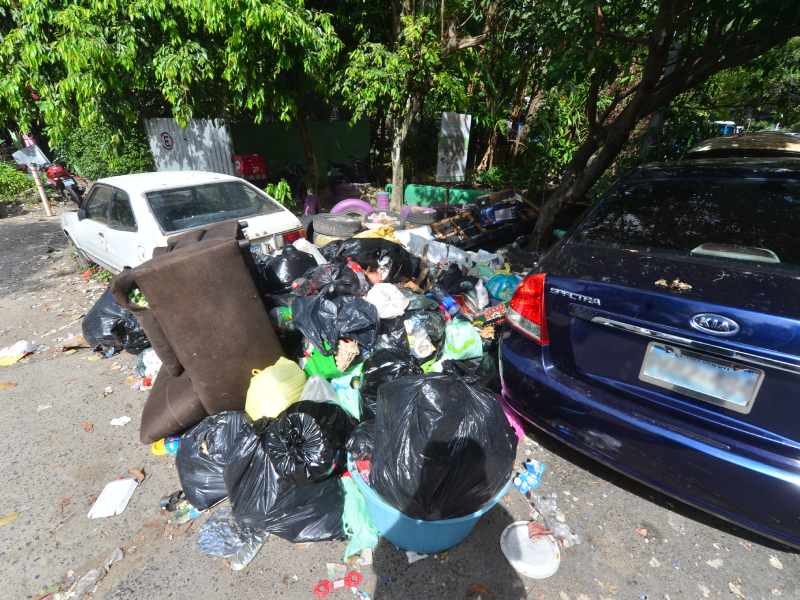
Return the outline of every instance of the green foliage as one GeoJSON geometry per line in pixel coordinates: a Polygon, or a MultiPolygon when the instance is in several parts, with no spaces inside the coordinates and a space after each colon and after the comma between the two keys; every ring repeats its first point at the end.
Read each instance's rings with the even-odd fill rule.
{"type": "Polygon", "coordinates": [[[151,153],[141,127],[131,130],[124,138],[120,138],[108,127],[100,125],[92,125],[85,127],[78,127],[66,134],[57,148],[58,157],[66,163],[67,167],[82,176],[94,180],[102,177],[155,170],[151,153]]]}
{"type": "Polygon", "coordinates": [[[276,183],[268,183],[265,188],[266,193],[280,204],[292,212],[297,208],[295,200],[292,193],[291,187],[285,179],[281,179],[276,183]]]}
{"type": "Polygon", "coordinates": [[[6,162],[0,162],[0,203],[6,203],[15,201],[18,195],[23,192],[30,189],[34,186],[33,180],[23,172],[17,170],[13,164],[6,162]]]}

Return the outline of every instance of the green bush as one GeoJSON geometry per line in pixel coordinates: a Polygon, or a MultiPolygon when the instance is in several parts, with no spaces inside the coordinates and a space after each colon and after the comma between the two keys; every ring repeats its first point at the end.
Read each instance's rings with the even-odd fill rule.
{"type": "Polygon", "coordinates": [[[153,159],[144,132],[139,130],[131,130],[120,134],[107,127],[100,125],[76,128],[57,148],[58,158],[64,162],[70,170],[83,177],[94,180],[104,177],[154,170],[153,159]]]}
{"type": "Polygon", "coordinates": [[[6,162],[0,162],[0,202],[13,202],[20,193],[34,187],[34,183],[32,179],[23,172],[16,170],[15,166],[6,162]]]}

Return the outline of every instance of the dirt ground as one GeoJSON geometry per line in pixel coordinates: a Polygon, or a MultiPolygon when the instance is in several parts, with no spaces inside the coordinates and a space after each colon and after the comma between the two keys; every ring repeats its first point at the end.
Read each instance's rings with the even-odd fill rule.
{"type": "MultiPolygon", "coordinates": [[[[4,588],[0,597],[13,599],[36,598],[102,565],[117,547],[124,555],[98,584],[93,597],[119,599],[311,599],[314,584],[326,576],[326,563],[341,563],[344,543],[292,545],[272,536],[246,570],[234,573],[223,561],[204,556],[196,549],[196,534],[203,517],[187,526],[169,527],[159,509],[159,498],[180,488],[172,458],[154,456],[138,440],[138,422],[147,393],[132,390],[129,378],[136,358],[125,353],[105,360],[85,349],[70,354],[58,350],[64,339],[80,331],[81,318],[104,289],[101,284],[85,283],[72,266],[57,219],[33,212],[0,220],[0,349],[24,338],[41,346],[37,352],[13,366],[0,368],[0,386],[0,577],[4,588]],[[89,521],[87,512],[104,485],[134,468],[144,467],[147,477],[122,515],[89,521]],[[110,426],[111,418],[128,415],[133,422],[121,427],[110,426]]],[[[500,533],[508,523],[529,518],[525,500],[514,490],[480,524],[465,542],[448,552],[408,565],[405,555],[384,542],[375,550],[373,566],[360,568],[366,579],[361,588],[378,600],[445,598],[592,600],[621,599],[800,598],[800,560],[797,554],[643,488],[533,432],[520,446],[518,459],[533,457],[547,464],[541,492],[556,492],[567,523],[581,536],[581,544],[563,551],[560,570],[548,580],[525,580],[511,569],[499,550],[500,533]]],[[[330,599],[350,595],[345,591],[335,591],[330,599]]]]}

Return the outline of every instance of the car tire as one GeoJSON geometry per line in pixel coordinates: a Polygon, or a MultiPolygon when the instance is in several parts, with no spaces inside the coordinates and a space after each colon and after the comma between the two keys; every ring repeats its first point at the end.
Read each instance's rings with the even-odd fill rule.
{"type": "Polygon", "coordinates": [[[361,219],[352,216],[324,214],[319,214],[314,216],[313,221],[313,226],[315,234],[321,234],[328,236],[342,238],[347,238],[359,232],[362,228],[361,219]]]}
{"type": "Polygon", "coordinates": [[[438,219],[437,214],[435,210],[403,210],[400,214],[404,216],[405,223],[409,224],[421,226],[434,224],[438,219]]]}
{"type": "Polygon", "coordinates": [[[88,259],[84,253],[80,250],[68,234],[65,234],[67,239],[67,246],[78,271],[79,272],[83,272],[90,268],[94,263],[88,259]]]}

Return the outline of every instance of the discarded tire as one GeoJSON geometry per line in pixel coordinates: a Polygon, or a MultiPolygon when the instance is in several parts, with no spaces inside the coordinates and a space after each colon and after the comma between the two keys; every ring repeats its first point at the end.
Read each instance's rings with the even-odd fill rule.
{"type": "Polygon", "coordinates": [[[351,215],[366,216],[373,213],[374,209],[370,203],[357,198],[349,198],[339,202],[331,208],[331,214],[338,215],[351,215]]]}
{"type": "Polygon", "coordinates": [[[351,236],[361,230],[362,227],[360,218],[345,215],[320,214],[313,217],[313,224],[315,233],[329,236],[346,238],[351,236]]]}
{"type": "Polygon", "coordinates": [[[432,209],[410,210],[403,209],[401,213],[404,216],[406,223],[416,225],[429,225],[437,221],[437,215],[436,211],[432,209]]]}

